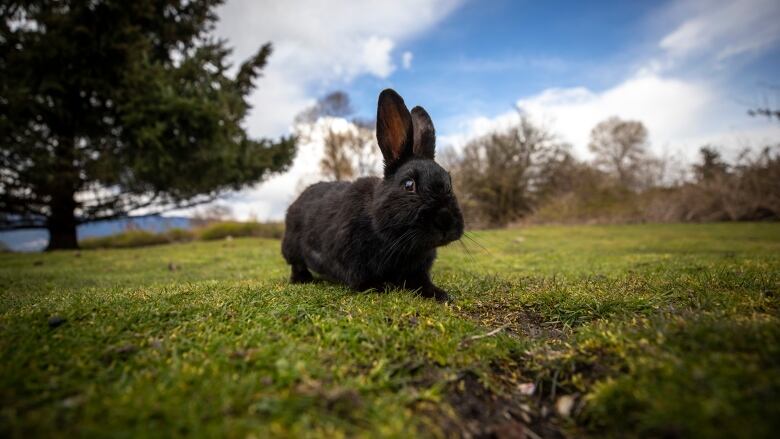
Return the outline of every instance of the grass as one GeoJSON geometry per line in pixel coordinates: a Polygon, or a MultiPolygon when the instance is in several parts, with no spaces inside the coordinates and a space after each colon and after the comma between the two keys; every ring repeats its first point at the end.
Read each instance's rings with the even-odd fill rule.
{"type": "Polygon", "coordinates": [[[0,436],[118,436],[335,437],[346,436],[385,437],[519,434],[524,428],[544,437],[771,437],[780,424],[780,224],[710,224],[565,227],[545,227],[472,233],[479,246],[468,240],[442,250],[434,269],[434,279],[457,299],[445,306],[402,291],[355,293],[333,284],[290,285],[278,241],[254,238],[167,245],[137,249],[0,255],[0,436]]]}

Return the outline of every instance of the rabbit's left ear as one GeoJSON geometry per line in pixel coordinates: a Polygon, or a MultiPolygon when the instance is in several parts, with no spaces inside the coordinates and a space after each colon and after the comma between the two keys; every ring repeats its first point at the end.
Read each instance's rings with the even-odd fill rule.
{"type": "Polygon", "coordinates": [[[435,130],[431,119],[427,112],[421,107],[417,105],[411,112],[414,130],[413,140],[413,151],[415,156],[431,159],[434,159],[435,149],[435,130]]]}
{"type": "Polygon", "coordinates": [[[391,89],[386,89],[380,94],[378,102],[376,135],[378,143],[384,158],[386,172],[395,167],[403,159],[412,155],[413,135],[413,126],[411,116],[401,96],[391,89]]]}

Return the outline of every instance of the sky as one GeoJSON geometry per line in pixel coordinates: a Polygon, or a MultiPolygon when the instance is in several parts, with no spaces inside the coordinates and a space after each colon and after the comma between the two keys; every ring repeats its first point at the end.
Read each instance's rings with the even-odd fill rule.
{"type": "MultiPolygon", "coordinates": [[[[592,126],[611,116],[642,121],[648,129],[653,153],[687,162],[695,160],[699,147],[706,144],[718,145],[729,158],[748,145],[755,147],[780,141],[780,123],[747,116],[747,109],[766,104],[780,108],[780,0],[542,2],[498,0],[288,1],[229,0],[217,11],[220,18],[214,33],[228,40],[236,64],[251,56],[265,42],[271,41],[275,49],[250,101],[254,108],[244,124],[253,137],[273,137],[290,133],[294,116],[328,92],[341,89],[350,95],[359,116],[374,117],[378,93],[389,86],[402,94],[408,106],[421,105],[430,113],[438,133],[438,148],[460,148],[471,138],[512,122],[521,113],[556,133],[581,159],[588,159],[587,142],[592,126]]],[[[321,150],[315,144],[302,144],[290,172],[224,198],[239,219],[279,220],[304,183],[316,181],[321,150]]]]}

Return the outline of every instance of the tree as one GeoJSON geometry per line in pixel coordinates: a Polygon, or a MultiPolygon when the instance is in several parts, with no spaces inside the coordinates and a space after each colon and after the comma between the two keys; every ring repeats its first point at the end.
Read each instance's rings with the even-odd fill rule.
{"type": "Polygon", "coordinates": [[[465,213],[469,220],[476,217],[482,217],[488,226],[501,226],[532,212],[549,178],[550,163],[563,159],[567,146],[556,141],[555,136],[546,130],[533,124],[526,117],[521,117],[517,124],[505,130],[492,133],[476,139],[467,144],[453,169],[455,185],[458,190],[465,213]]]}
{"type": "Polygon", "coordinates": [[[625,121],[616,117],[612,117],[595,125],[591,132],[591,138],[588,148],[595,156],[595,164],[615,176],[624,187],[636,190],[641,183],[641,177],[650,161],[647,155],[646,149],[648,133],[641,121],[625,121]]]}
{"type": "Polygon", "coordinates": [[[754,109],[748,110],[748,114],[753,117],[762,116],[769,118],[770,120],[774,118],[780,121],[780,110],[767,107],[760,107],[754,109]]]}
{"type": "Polygon", "coordinates": [[[218,222],[230,220],[233,216],[233,211],[229,206],[220,204],[210,204],[210,205],[199,207],[194,213],[191,218],[191,223],[195,226],[203,226],[218,222]]]}
{"type": "Polygon", "coordinates": [[[323,156],[320,162],[320,169],[325,179],[336,181],[345,181],[356,177],[376,174],[380,161],[374,131],[374,122],[351,117],[354,111],[348,95],[341,91],[335,91],[321,98],[311,107],[305,110],[296,117],[297,130],[301,138],[311,142],[323,142],[323,156]]]}
{"type": "Polygon", "coordinates": [[[700,149],[701,163],[692,165],[697,181],[702,182],[707,182],[712,181],[727,175],[729,166],[722,160],[720,152],[709,146],[705,146],[700,149]]]}
{"type": "MultiPolygon", "coordinates": [[[[780,121],[780,108],[778,108],[778,100],[776,95],[774,100],[770,100],[769,96],[765,96],[762,103],[754,105],[753,107],[747,111],[748,115],[752,117],[765,117],[772,120],[780,121]]],[[[776,93],[780,90],[780,86],[775,85],[771,85],[767,87],[776,93]]]]}
{"type": "Polygon", "coordinates": [[[230,75],[227,44],[208,36],[216,20],[214,10],[223,0],[42,0],[10,1],[0,6],[0,228],[48,228],[50,236],[49,249],[77,247],[76,226],[81,223],[119,217],[144,209],[146,214],[211,201],[226,191],[241,189],[289,167],[295,152],[295,139],[287,136],[276,141],[250,139],[241,124],[250,108],[246,99],[272,51],[268,43],[230,75]]]}

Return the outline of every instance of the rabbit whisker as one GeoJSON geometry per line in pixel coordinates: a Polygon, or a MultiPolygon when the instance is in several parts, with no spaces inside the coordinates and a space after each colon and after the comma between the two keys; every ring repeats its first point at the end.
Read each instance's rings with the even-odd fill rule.
{"type": "Polygon", "coordinates": [[[475,259],[471,252],[463,242],[462,239],[458,239],[458,241],[465,251],[467,255],[472,261],[472,262],[476,260],[475,259]]]}
{"type": "Polygon", "coordinates": [[[380,266],[384,266],[388,262],[392,261],[395,255],[402,246],[401,244],[410,236],[411,236],[415,230],[411,229],[406,231],[393,241],[391,245],[387,248],[385,253],[381,261],[380,266]]]}
{"type": "Polygon", "coordinates": [[[490,254],[489,250],[480,243],[475,239],[467,232],[464,231],[463,236],[467,238],[468,239],[487,253],[490,254]]]}

